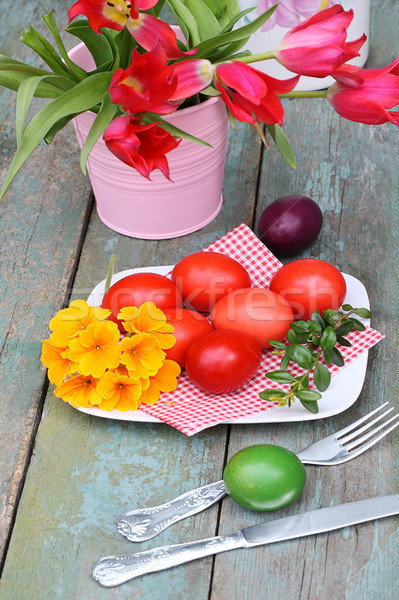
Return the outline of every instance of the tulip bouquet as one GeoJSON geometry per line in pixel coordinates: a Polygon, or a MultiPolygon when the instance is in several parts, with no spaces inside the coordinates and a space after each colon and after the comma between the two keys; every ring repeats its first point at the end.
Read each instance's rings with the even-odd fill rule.
{"type": "Polygon", "coordinates": [[[252,34],[265,25],[276,9],[277,3],[246,25],[240,26],[250,9],[241,11],[236,0],[78,0],[69,9],[67,32],[85,43],[95,62],[95,68],[88,72],[76,65],[69,57],[52,13],[42,17],[53,39],[53,44],[32,27],[22,33],[21,40],[38,54],[48,67],[38,69],[0,54],[0,84],[18,92],[16,128],[18,147],[7,174],[0,197],[4,195],[19,170],[41,140],[50,143],[58,131],[77,115],[90,110],[97,116],[81,151],[81,166],[84,173],[87,158],[96,141],[102,136],[109,150],[121,160],[149,179],[152,171],[157,168],[169,179],[167,154],[185,138],[197,143],[205,143],[168,123],[164,116],[219,94],[231,120],[245,121],[254,127],[267,145],[269,136],[273,139],[285,160],[294,167],[294,157],[282,129],[284,114],[281,97],[324,97],[343,118],[374,125],[389,122],[399,125],[399,112],[390,110],[399,104],[399,57],[391,64],[381,69],[360,69],[346,63],[358,55],[366,36],[347,42],[347,29],[353,18],[353,11],[346,11],[338,4],[318,12],[289,31],[274,51],[253,55],[243,49],[252,34]],[[323,78],[330,75],[337,81],[327,91],[299,92],[294,89],[301,75],[323,78]],[[296,75],[285,80],[272,78],[249,64],[264,60],[276,60],[296,75]],[[26,125],[27,112],[34,96],[51,99],[26,125]],[[159,17],[164,3],[173,15],[185,41],[177,39],[175,29],[159,17]]]}

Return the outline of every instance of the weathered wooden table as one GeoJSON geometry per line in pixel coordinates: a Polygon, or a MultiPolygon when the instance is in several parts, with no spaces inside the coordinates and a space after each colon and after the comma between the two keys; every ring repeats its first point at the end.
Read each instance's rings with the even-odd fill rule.
{"type": "MultiPolygon", "coordinates": [[[[286,100],[286,131],[297,157],[298,171],[289,170],[274,150],[264,151],[251,128],[238,126],[231,132],[225,177],[223,210],[204,230],[182,238],[166,241],[142,241],[123,237],[106,228],[97,217],[88,182],[79,171],[77,143],[69,126],[49,148],[41,146],[25,166],[0,208],[1,276],[0,542],[2,573],[0,595],[3,600],[84,600],[105,598],[166,599],[294,599],[375,600],[399,598],[398,583],[399,568],[397,519],[393,518],[319,536],[248,550],[239,550],[141,578],[115,589],[103,589],[90,577],[93,564],[102,555],[123,553],[231,532],[243,526],[324,506],[398,491],[398,431],[354,461],[332,468],[308,467],[307,487],[298,501],[274,514],[248,512],[228,498],[203,513],[177,524],[150,542],[134,546],[115,533],[114,518],[125,510],[161,502],[187,490],[221,478],[224,464],[239,448],[258,442],[274,442],[295,451],[350,422],[387,399],[398,406],[399,228],[398,130],[393,126],[370,127],[342,121],[323,100],[286,100]],[[320,202],[325,218],[321,237],[305,255],[326,259],[365,283],[373,311],[372,325],[386,334],[386,339],[370,352],[366,381],[359,399],[349,410],[335,417],[303,423],[217,426],[189,438],[163,424],[125,423],[86,416],[55,398],[40,364],[41,339],[47,337],[49,318],[72,297],[85,297],[105,273],[111,253],[117,255],[117,271],[143,265],[171,264],[188,253],[199,250],[243,221],[255,230],[260,213],[275,197],[295,193],[308,195],[320,202]]],[[[399,54],[397,30],[399,5],[395,0],[372,1],[370,67],[382,67],[399,54]]],[[[12,10],[2,2],[1,51],[24,60],[31,53],[17,41],[19,32],[53,7],[49,0],[15,1],[12,10]]],[[[1,181],[15,149],[14,119],[15,95],[1,90],[1,181]]],[[[61,0],[54,11],[58,21],[65,23],[69,2],[61,0]]]]}

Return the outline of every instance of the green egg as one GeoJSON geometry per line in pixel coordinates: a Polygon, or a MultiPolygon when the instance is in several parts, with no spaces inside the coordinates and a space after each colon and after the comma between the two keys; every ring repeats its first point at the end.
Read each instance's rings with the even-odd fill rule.
{"type": "Polygon", "coordinates": [[[297,498],[303,490],[306,480],[306,470],[295,454],[279,446],[267,444],[259,444],[242,449],[231,458],[224,469],[223,478],[228,494],[238,503],[246,508],[258,511],[264,511],[275,510],[287,505],[297,498]]]}

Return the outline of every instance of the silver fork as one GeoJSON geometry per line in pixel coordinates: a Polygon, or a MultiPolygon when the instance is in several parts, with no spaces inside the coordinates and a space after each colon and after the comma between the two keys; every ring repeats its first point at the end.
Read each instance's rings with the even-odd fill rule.
{"type": "MultiPolygon", "coordinates": [[[[373,416],[387,406],[386,402],[352,424],[314,443],[296,455],[304,464],[323,465],[337,465],[348,461],[360,455],[384,437],[399,425],[399,414],[386,418],[394,409],[393,407],[380,414],[370,421],[373,416]]],[[[140,542],[153,538],[171,525],[187,517],[201,512],[223,498],[227,493],[223,480],[189,491],[170,501],[157,506],[135,510],[122,514],[117,520],[117,530],[129,540],[135,542],[140,542]]]]}

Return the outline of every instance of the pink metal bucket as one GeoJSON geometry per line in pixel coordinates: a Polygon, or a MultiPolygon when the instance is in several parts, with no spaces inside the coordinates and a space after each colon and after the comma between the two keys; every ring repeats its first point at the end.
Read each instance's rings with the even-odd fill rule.
{"type": "MultiPolygon", "coordinates": [[[[168,181],[158,170],[154,170],[149,181],[116,158],[107,148],[102,139],[98,140],[88,158],[87,167],[97,206],[98,215],[103,223],[113,230],[131,237],[145,239],[167,239],[182,236],[202,228],[215,218],[222,206],[222,190],[229,126],[225,106],[219,97],[214,97],[199,105],[180,110],[165,118],[176,126],[209,143],[212,147],[205,146],[183,139],[177,148],[167,154],[172,182],[168,181]]],[[[75,118],[74,123],[79,144],[83,145],[95,117],[93,113],[87,112],[75,118]]],[[[94,61],[84,44],[80,44],[68,54],[78,65],[88,70],[95,69],[94,61]]]]}

